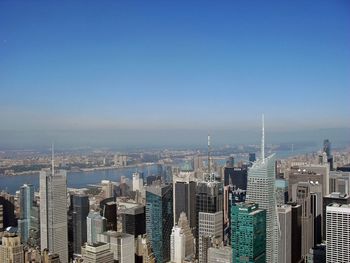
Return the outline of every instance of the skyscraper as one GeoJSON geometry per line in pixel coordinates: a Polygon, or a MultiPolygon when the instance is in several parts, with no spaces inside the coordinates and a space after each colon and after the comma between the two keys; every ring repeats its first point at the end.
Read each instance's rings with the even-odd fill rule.
{"type": "Polygon", "coordinates": [[[87,243],[91,245],[92,245],[98,242],[98,235],[106,231],[106,220],[105,218],[101,216],[99,212],[90,211],[90,212],[87,217],[87,243]]]}
{"type": "Polygon", "coordinates": [[[2,243],[0,246],[0,262],[3,263],[23,263],[24,261],[24,256],[23,245],[21,245],[20,237],[18,236],[14,233],[5,232],[4,236],[2,238],[2,243]]]}
{"type": "Polygon", "coordinates": [[[132,178],[132,191],[139,191],[139,192],[143,191],[144,180],[144,176],[143,173],[138,172],[134,172],[136,173],[133,173],[132,178]]]}
{"type": "Polygon", "coordinates": [[[194,182],[194,172],[190,171],[185,171],[181,170],[179,174],[173,176],[173,184],[174,190],[173,188],[174,200],[174,224],[178,221],[181,213],[184,211],[189,221],[190,226],[193,230],[196,225],[196,182],[194,182]]]}
{"type": "Polygon", "coordinates": [[[129,234],[134,235],[135,238],[140,235],[144,235],[146,232],[146,225],[145,210],[145,206],[143,205],[136,205],[138,206],[131,207],[124,210],[120,213],[122,218],[123,232],[129,234]]]}
{"type": "Polygon", "coordinates": [[[81,247],[87,240],[87,218],[89,211],[89,200],[88,196],[84,195],[74,195],[73,198],[73,250],[75,254],[81,254],[81,247]]]}
{"type": "Polygon", "coordinates": [[[343,205],[334,203],[327,206],[326,211],[326,242],[327,246],[326,251],[326,257],[327,263],[344,262],[350,262],[350,205],[344,204],[343,205]]]}
{"type": "Polygon", "coordinates": [[[325,152],[327,156],[327,162],[328,162],[330,166],[330,170],[333,170],[333,157],[331,153],[331,142],[327,139],[325,139],[323,143],[323,152],[325,152]]]}
{"type": "Polygon", "coordinates": [[[34,197],[34,189],[33,185],[28,184],[24,184],[20,189],[20,218],[18,221],[19,230],[21,237],[21,239],[22,243],[26,244],[28,242],[31,223],[31,214],[33,205],[34,197]]]}
{"type": "Polygon", "coordinates": [[[279,222],[281,233],[279,244],[279,262],[287,263],[291,263],[292,255],[292,222],[292,207],[289,205],[281,205],[283,206],[278,206],[277,210],[278,212],[279,222]]]}
{"type": "Polygon", "coordinates": [[[172,185],[162,185],[154,183],[154,184],[146,188],[146,228],[147,236],[149,239],[156,259],[158,263],[170,261],[170,237],[172,229],[173,223],[173,189],[172,185]]]}
{"type": "Polygon", "coordinates": [[[292,211],[292,238],[291,242],[292,254],[292,263],[297,263],[302,262],[301,249],[301,241],[302,243],[301,236],[302,231],[301,220],[302,210],[301,205],[292,202],[288,202],[288,205],[291,205],[292,211]]]}
{"type": "Polygon", "coordinates": [[[292,189],[292,196],[293,200],[300,205],[302,209],[301,222],[302,227],[301,248],[301,252],[303,257],[305,257],[309,251],[309,249],[313,247],[314,241],[314,223],[313,216],[311,212],[311,197],[310,182],[300,182],[293,185],[292,189]]]}
{"type": "Polygon", "coordinates": [[[246,190],[247,188],[247,169],[243,167],[244,168],[232,167],[225,167],[224,170],[224,186],[229,185],[233,185],[236,189],[239,188],[243,190],[246,190]]]}
{"type": "Polygon", "coordinates": [[[217,241],[222,242],[223,238],[223,211],[219,211],[214,213],[199,212],[198,235],[199,236],[198,241],[199,244],[198,249],[198,255],[199,263],[207,263],[207,258],[208,248],[212,246],[213,239],[219,240],[217,241]]]}
{"type": "Polygon", "coordinates": [[[239,204],[232,206],[231,226],[232,230],[231,240],[232,248],[232,255],[233,263],[241,263],[245,262],[260,263],[265,263],[266,262],[266,210],[259,209],[258,204],[246,203],[239,203],[239,204]]]}
{"type": "Polygon", "coordinates": [[[266,209],[266,258],[267,262],[278,263],[278,242],[280,234],[278,224],[277,205],[276,201],[275,182],[276,175],[275,170],[275,155],[273,154],[266,158],[264,152],[264,119],[263,121],[261,154],[261,158],[254,163],[248,172],[248,180],[246,201],[258,204],[260,209],[266,209]]]}
{"type": "Polygon", "coordinates": [[[47,248],[50,252],[59,254],[60,259],[62,263],[68,263],[68,251],[67,208],[67,198],[66,175],[66,171],[62,170],[58,171],[54,171],[54,165],[52,165],[52,169],[45,169],[40,172],[40,223],[41,245],[41,250],[47,248]]]}
{"type": "Polygon", "coordinates": [[[323,223],[322,236],[323,240],[326,240],[326,210],[327,206],[333,203],[342,204],[350,204],[350,196],[345,194],[342,194],[338,192],[335,192],[323,197],[323,219],[322,217],[323,223]]]}
{"type": "Polygon", "coordinates": [[[288,201],[288,181],[283,179],[276,179],[276,199],[277,205],[282,205],[287,203],[288,201]]]}
{"type": "Polygon", "coordinates": [[[115,262],[124,263],[134,263],[135,261],[135,244],[134,236],[126,233],[124,233],[113,231],[108,231],[101,234],[100,233],[98,238],[100,242],[105,243],[109,243],[110,247],[110,249],[113,253],[113,257],[115,261],[115,262]]]}
{"type": "Polygon", "coordinates": [[[185,213],[182,212],[178,221],[178,224],[173,226],[171,237],[171,262],[175,262],[182,263],[184,259],[190,257],[194,255],[194,238],[185,213]]]}

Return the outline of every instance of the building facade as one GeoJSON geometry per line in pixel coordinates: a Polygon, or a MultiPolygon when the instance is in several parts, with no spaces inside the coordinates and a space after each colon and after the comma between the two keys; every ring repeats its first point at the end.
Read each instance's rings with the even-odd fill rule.
{"type": "Polygon", "coordinates": [[[33,185],[28,184],[24,184],[20,189],[20,218],[18,221],[18,225],[22,243],[27,244],[28,242],[30,230],[31,222],[31,215],[34,199],[34,189],[33,185]]]}
{"type": "Polygon", "coordinates": [[[147,237],[149,238],[152,249],[157,262],[166,262],[170,260],[170,237],[172,229],[173,223],[173,189],[172,185],[166,185],[154,184],[147,187],[146,190],[146,229],[147,237]]]}
{"type": "Polygon", "coordinates": [[[247,189],[246,202],[250,202],[258,204],[260,209],[266,209],[266,258],[267,262],[278,263],[278,242],[280,234],[279,231],[277,209],[275,186],[275,155],[270,155],[269,157],[260,159],[254,163],[248,172],[248,184],[247,189]]]}
{"type": "Polygon", "coordinates": [[[68,240],[67,217],[67,194],[66,171],[62,170],[53,172],[53,169],[45,169],[40,172],[40,227],[41,249],[42,250],[46,248],[52,253],[57,253],[59,256],[62,263],[68,263],[68,240]]]}
{"type": "Polygon", "coordinates": [[[231,238],[232,252],[232,262],[235,263],[251,262],[256,263],[262,263],[267,262],[266,259],[266,210],[259,209],[259,205],[251,203],[241,203],[231,207],[232,214],[231,218],[232,232],[231,238]]]}
{"type": "Polygon", "coordinates": [[[279,219],[280,230],[281,234],[279,244],[279,262],[290,263],[291,263],[292,255],[292,207],[289,205],[281,205],[283,206],[278,206],[277,210],[279,219]]]}
{"type": "Polygon", "coordinates": [[[73,250],[75,254],[81,254],[81,247],[87,240],[87,217],[89,213],[89,200],[88,196],[84,195],[74,195],[73,198],[73,214],[72,212],[73,220],[73,250]]]}
{"type": "Polygon", "coordinates": [[[350,205],[346,204],[338,204],[334,203],[327,206],[326,211],[326,242],[327,246],[326,251],[326,263],[346,262],[350,262],[350,205]]]}

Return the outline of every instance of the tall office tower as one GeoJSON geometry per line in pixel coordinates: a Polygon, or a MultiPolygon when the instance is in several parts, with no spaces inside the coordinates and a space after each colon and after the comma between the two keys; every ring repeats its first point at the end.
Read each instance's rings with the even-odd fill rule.
{"type": "Polygon", "coordinates": [[[117,230],[117,203],[113,201],[108,201],[111,199],[104,199],[100,204],[101,211],[101,215],[106,219],[106,229],[109,230],[117,230]]]}
{"type": "MultiPolygon", "coordinates": [[[[199,254],[199,250],[198,246],[199,244],[198,239],[199,237],[198,232],[199,224],[198,222],[199,212],[210,213],[215,213],[223,210],[223,186],[222,182],[215,181],[215,174],[212,175],[209,181],[202,181],[197,183],[196,194],[196,224],[195,238],[197,239],[196,247],[197,257],[199,254]]],[[[223,223],[223,217],[222,220],[222,225],[223,223]]]]}
{"type": "Polygon", "coordinates": [[[33,205],[31,213],[30,227],[29,234],[28,245],[32,247],[40,247],[40,241],[41,243],[40,234],[40,209],[38,205],[36,204],[34,205],[33,205]]]}
{"type": "Polygon", "coordinates": [[[309,182],[310,186],[311,208],[311,213],[313,218],[314,232],[314,242],[313,246],[317,246],[316,245],[321,243],[322,241],[322,185],[318,184],[318,182],[309,182]]]}
{"type": "Polygon", "coordinates": [[[344,262],[350,262],[350,205],[346,204],[338,204],[334,203],[327,206],[326,211],[326,245],[327,243],[326,255],[327,263],[344,262]]]}
{"type": "Polygon", "coordinates": [[[223,209],[224,213],[224,244],[226,245],[231,244],[231,206],[236,204],[237,203],[244,202],[246,197],[246,190],[237,189],[232,185],[226,185],[228,186],[224,186],[224,205],[223,209]]]}
{"type": "Polygon", "coordinates": [[[251,262],[258,263],[265,263],[266,262],[266,210],[260,209],[258,204],[246,203],[238,203],[232,207],[231,225],[232,229],[231,241],[232,247],[232,262],[235,263],[251,262]]]}
{"type": "Polygon", "coordinates": [[[86,243],[82,248],[82,258],[84,263],[113,263],[114,261],[113,256],[113,252],[111,252],[109,244],[103,243],[88,244],[86,243]]]}
{"type": "Polygon", "coordinates": [[[135,261],[135,253],[134,236],[129,234],[113,231],[108,231],[101,234],[99,234],[99,238],[98,238],[101,243],[109,243],[110,247],[110,249],[113,253],[113,258],[115,262],[124,263],[134,263],[135,261]]]}
{"type": "Polygon", "coordinates": [[[87,240],[87,217],[89,213],[89,199],[87,195],[73,195],[73,210],[72,214],[73,218],[73,250],[75,254],[81,254],[81,247],[87,240]]]}
{"type": "Polygon", "coordinates": [[[280,206],[287,203],[288,201],[288,181],[283,179],[276,179],[275,185],[276,189],[276,199],[277,205],[281,205],[280,206]]]}
{"type": "Polygon", "coordinates": [[[111,181],[107,180],[103,180],[101,181],[102,189],[103,193],[105,198],[109,198],[113,197],[114,193],[114,185],[111,181]]]}
{"type": "Polygon", "coordinates": [[[34,189],[33,185],[28,184],[24,184],[20,189],[20,218],[18,221],[18,225],[21,238],[21,242],[24,244],[27,244],[29,238],[29,234],[31,222],[31,213],[33,205],[34,199],[34,189]]]}
{"type": "Polygon", "coordinates": [[[229,185],[233,185],[236,189],[239,188],[245,190],[247,189],[247,170],[246,168],[230,167],[225,167],[224,170],[224,186],[229,185]]]}
{"type": "Polygon", "coordinates": [[[247,188],[246,201],[258,204],[261,209],[266,209],[266,262],[277,263],[278,261],[278,242],[280,234],[279,231],[277,209],[275,186],[275,181],[276,175],[275,168],[275,154],[271,155],[265,159],[264,132],[264,121],[263,119],[261,155],[261,158],[254,163],[248,172],[248,183],[247,188]]]}
{"type": "Polygon", "coordinates": [[[292,257],[292,248],[291,244],[292,238],[292,207],[289,205],[281,205],[283,206],[278,206],[277,210],[279,219],[279,222],[281,233],[279,245],[279,262],[290,263],[291,263],[292,257]]]}
{"type": "Polygon", "coordinates": [[[345,194],[349,195],[350,194],[349,189],[350,191],[350,172],[336,171],[331,171],[330,173],[330,177],[329,179],[330,183],[329,190],[330,188],[330,193],[337,192],[342,193],[340,194],[345,194]]]}
{"type": "Polygon", "coordinates": [[[311,164],[307,165],[300,165],[292,166],[290,170],[288,175],[289,177],[289,185],[288,192],[290,197],[292,194],[292,185],[293,185],[299,182],[305,182],[309,181],[318,182],[322,185],[322,196],[328,195],[329,193],[329,175],[330,173],[328,164],[324,165],[320,165],[311,164]]]}
{"type": "Polygon", "coordinates": [[[330,194],[323,197],[323,215],[322,220],[323,220],[322,224],[323,228],[322,235],[323,240],[326,240],[326,210],[327,206],[333,203],[342,204],[350,204],[350,196],[345,194],[342,194],[338,192],[334,192],[330,194]]]}
{"type": "Polygon", "coordinates": [[[173,176],[173,184],[174,216],[174,225],[178,221],[181,213],[185,212],[189,221],[190,226],[193,230],[196,225],[196,184],[193,171],[185,170],[181,170],[178,174],[173,176]]]}
{"type": "Polygon", "coordinates": [[[292,210],[292,232],[291,236],[292,236],[291,244],[292,254],[292,258],[291,262],[294,263],[298,263],[302,262],[301,249],[301,242],[302,242],[301,238],[302,228],[301,223],[302,209],[301,205],[298,204],[294,202],[288,202],[287,204],[291,206],[292,210]]]}
{"type": "Polygon", "coordinates": [[[120,213],[122,218],[122,222],[123,232],[129,234],[134,235],[135,239],[137,236],[142,235],[146,233],[146,225],[145,210],[145,206],[143,205],[138,205],[133,207],[127,208],[120,213]]]}
{"type": "Polygon", "coordinates": [[[2,243],[0,246],[0,262],[3,263],[24,263],[24,254],[23,245],[21,245],[21,242],[20,237],[15,234],[16,233],[5,232],[3,237],[2,238],[2,243]]]}
{"type": "Polygon", "coordinates": [[[59,256],[62,263],[68,263],[68,240],[67,217],[67,196],[66,175],[66,171],[62,170],[58,171],[54,170],[54,164],[52,164],[52,169],[45,169],[40,172],[40,226],[41,246],[41,250],[47,248],[52,253],[57,253],[59,256]]]}
{"type": "Polygon", "coordinates": [[[172,185],[164,185],[154,184],[147,187],[146,190],[146,228],[147,236],[149,239],[156,259],[158,263],[170,261],[170,237],[173,224],[173,198],[172,185]]]}
{"type": "Polygon", "coordinates": [[[256,154],[254,153],[249,153],[249,162],[253,163],[254,162],[256,161],[256,154]]]}
{"type": "Polygon", "coordinates": [[[105,218],[101,216],[99,212],[90,211],[87,217],[87,242],[90,246],[98,242],[98,235],[106,231],[106,220],[105,218]]]}
{"type": "Polygon", "coordinates": [[[170,239],[170,248],[171,246],[170,261],[173,263],[181,263],[184,261],[185,257],[185,251],[186,247],[185,236],[182,229],[179,226],[175,225],[172,230],[172,233],[170,239]]]}
{"type": "Polygon", "coordinates": [[[182,263],[185,258],[188,259],[194,256],[194,238],[185,213],[182,212],[178,221],[178,224],[173,226],[171,237],[171,262],[177,262],[182,263]]]}
{"type": "Polygon", "coordinates": [[[137,191],[142,192],[144,187],[143,188],[144,182],[144,174],[139,172],[134,172],[132,176],[132,191],[137,191]]]}
{"type": "Polygon", "coordinates": [[[2,206],[3,210],[3,229],[5,229],[8,227],[13,227],[17,226],[17,223],[14,211],[15,211],[15,208],[14,203],[9,200],[8,199],[6,196],[0,196],[0,205],[2,206]]]}
{"type": "Polygon", "coordinates": [[[223,184],[220,182],[214,180],[210,180],[208,181],[204,181],[198,182],[196,192],[196,208],[197,212],[206,212],[213,213],[224,210],[223,209],[223,184]]]}
{"type": "Polygon", "coordinates": [[[213,239],[218,240],[222,243],[223,237],[223,211],[219,211],[214,213],[199,212],[198,231],[198,241],[199,245],[198,254],[199,263],[207,263],[207,258],[208,248],[212,246],[213,239]]]}
{"type": "Polygon", "coordinates": [[[327,162],[328,162],[330,166],[330,170],[333,170],[333,157],[331,153],[331,142],[327,139],[325,139],[323,143],[323,152],[325,152],[327,156],[327,162]]]}
{"type": "Polygon", "coordinates": [[[309,251],[309,249],[313,247],[314,241],[314,223],[313,216],[311,212],[311,193],[310,186],[309,182],[300,182],[293,185],[292,188],[292,199],[302,207],[301,223],[302,225],[302,247],[301,249],[302,257],[305,257],[309,251]]]}

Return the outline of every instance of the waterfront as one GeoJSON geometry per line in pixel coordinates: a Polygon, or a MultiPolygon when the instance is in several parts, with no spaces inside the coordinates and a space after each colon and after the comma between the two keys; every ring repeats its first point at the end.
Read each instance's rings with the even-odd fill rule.
{"type": "MultiPolygon", "coordinates": [[[[136,170],[140,172],[144,172],[145,176],[151,175],[156,173],[157,169],[157,165],[149,165],[151,166],[137,167],[133,167],[113,169],[103,170],[72,172],[67,172],[67,188],[81,188],[86,187],[91,184],[97,184],[101,182],[101,180],[110,180],[115,182],[119,182],[121,176],[125,176],[130,179],[132,175],[136,170]]],[[[39,190],[39,174],[31,174],[33,175],[17,176],[0,176],[0,190],[5,190],[11,194],[15,194],[16,191],[24,184],[33,184],[35,188],[35,192],[39,190]]]]}

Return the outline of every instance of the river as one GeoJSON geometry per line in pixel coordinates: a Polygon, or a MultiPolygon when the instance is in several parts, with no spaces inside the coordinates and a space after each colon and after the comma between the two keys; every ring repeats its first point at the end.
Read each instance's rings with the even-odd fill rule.
{"type": "MultiPolygon", "coordinates": [[[[99,184],[103,180],[110,180],[115,182],[119,182],[121,176],[125,176],[131,180],[132,180],[132,173],[136,172],[136,167],[127,168],[120,168],[104,170],[98,170],[86,172],[81,171],[77,172],[67,172],[67,188],[82,188],[86,187],[90,184],[99,184]]],[[[5,190],[13,195],[23,184],[33,184],[35,188],[35,192],[39,190],[39,174],[34,174],[32,175],[4,176],[0,176],[0,191],[5,190]]],[[[151,175],[156,173],[157,169],[156,165],[150,165],[152,166],[137,167],[137,171],[144,172],[145,176],[151,175]]]]}

